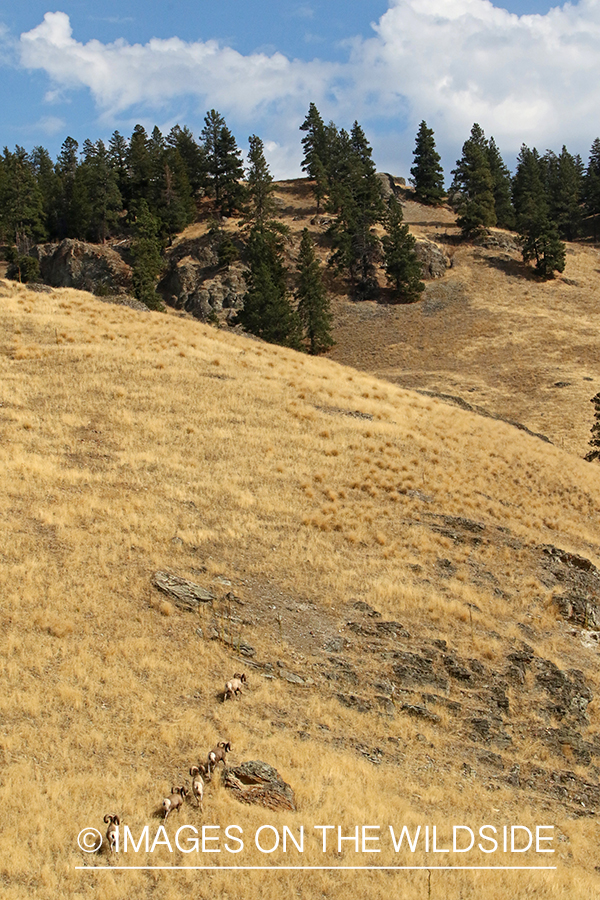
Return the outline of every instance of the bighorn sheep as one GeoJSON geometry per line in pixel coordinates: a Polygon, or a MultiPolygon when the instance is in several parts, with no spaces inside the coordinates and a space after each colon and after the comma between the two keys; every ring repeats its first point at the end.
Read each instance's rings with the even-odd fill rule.
{"type": "Polygon", "coordinates": [[[224,701],[230,698],[232,699],[240,694],[243,686],[247,681],[245,673],[235,673],[232,679],[225,684],[224,701]]]}
{"type": "Polygon", "coordinates": [[[164,812],[164,820],[168,817],[169,812],[173,810],[179,811],[184,802],[185,798],[188,793],[188,789],[184,786],[179,787],[172,787],[171,792],[171,796],[164,799],[162,805],[164,812]]]}
{"type": "Polygon", "coordinates": [[[220,741],[214,749],[208,753],[207,771],[210,777],[212,772],[217,766],[220,761],[225,765],[226,759],[226,754],[231,751],[232,747],[230,742],[226,742],[220,741]]]}
{"type": "Polygon", "coordinates": [[[115,852],[118,835],[118,829],[120,822],[118,815],[114,815],[106,814],[104,818],[104,823],[109,823],[106,833],[106,837],[109,849],[111,852],[115,852]]]}
{"type": "Polygon", "coordinates": [[[197,804],[203,813],[203,799],[204,783],[203,776],[206,776],[206,767],[201,764],[198,766],[192,766],[189,771],[189,772],[192,777],[192,793],[196,800],[197,804]]]}

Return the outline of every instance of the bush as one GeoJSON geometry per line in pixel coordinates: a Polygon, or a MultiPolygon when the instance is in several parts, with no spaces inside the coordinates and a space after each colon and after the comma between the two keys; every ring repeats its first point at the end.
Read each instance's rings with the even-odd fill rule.
{"type": "Polygon", "coordinates": [[[14,280],[22,283],[37,282],[41,281],[39,261],[31,256],[26,255],[20,256],[15,248],[10,248],[7,252],[6,256],[9,263],[6,275],[8,279],[14,280]]]}

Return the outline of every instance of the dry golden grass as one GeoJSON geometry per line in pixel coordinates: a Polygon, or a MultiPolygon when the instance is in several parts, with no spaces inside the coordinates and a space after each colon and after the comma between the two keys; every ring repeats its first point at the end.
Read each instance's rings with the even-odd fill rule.
{"type": "MultiPolygon", "coordinates": [[[[332,692],[265,679],[251,671],[249,688],[240,703],[219,704],[217,692],[240,664],[220,641],[204,641],[213,613],[182,614],[151,587],[152,573],[165,568],[224,593],[223,580],[232,581],[243,603],[242,619],[269,595],[274,609],[309,601],[343,628],[348,598],[366,599],[385,614],[493,661],[518,633],[514,623],[531,616],[538,645],[563,667],[597,659],[593,651],[580,650],[557,624],[548,592],[529,571],[529,547],[550,542],[599,562],[600,470],[501,422],[485,420],[342,366],[219,331],[185,319],[108,305],[71,289],[41,295],[4,282],[0,304],[0,605],[3,624],[0,706],[0,884],[7,900],[29,897],[149,897],[170,900],[191,889],[195,897],[302,896],[428,897],[428,872],[81,872],[75,867],[91,863],[76,847],[77,832],[115,811],[134,829],[161,824],[153,815],[169,788],[220,738],[232,740],[234,760],[263,758],[275,766],[297,791],[298,813],[285,815],[241,806],[216,781],[207,789],[205,824],[240,824],[248,836],[260,825],[342,825],[347,835],[358,824],[437,824],[483,822],[557,824],[568,840],[556,844],[556,873],[432,872],[430,897],[597,897],[597,823],[573,819],[504,785],[491,793],[482,781],[459,777],[461,760],[453,759],[453,722],[442,709],[439,727],[398,716],[392,720],[342,707],[332,692]],[[427,527],[427,514],[471,517],[492,529],[508,527],[523,548],[513,552],[492,543],[465,550],[427,527]],[[393,741],[405,762],[375,767],[356,753],[355,742],[393,741]],[[516,589],[510,605],[469,575],[475,560],[516,589]],[[435,566],[446,555],[455,563],[453,578],[436,581],[435,566]],[[318,727],[355,743],[316,740],[318,727]],[[312,738],[300,741],[295,726],[301,719],[312,738]]],[[[281,635],[274,611],[268,628],[240,627],[260,659],[301,663],[302,636],[281,635]]],[[[266,857],[247,845],[244,865],[297,863],[295,852],[266,857]]],[[[189,865],[190,857],[160,850],[136,862],[189,865]]],[[[203,821],[189,804],[170,827],[203,821]]],[[[300,858],[304,865],[324,864],[313,844],[300,858]]],[[[546,750],[524,740],[519,749],[538,761],[546,750]]],[[[347,848],[326,862],[353,865],[356,857],[347,848]]],[[[400,861],[425,866],[431,856],[416,855],[400,861]]],[[[378,865],[400,862],[386,851],[375,860],[378,865]]],[[[219,864],[239,865],[239,858],[220,854],[219,864]]],[[[468,864],[488,864],[483,854],[473,854],[468,864]]],[[[600,687],[598,671],[589,677],[596,694],[600,687]]],[[[592,703],[589,715],[597,731],[598,712],[592,703]]]]}

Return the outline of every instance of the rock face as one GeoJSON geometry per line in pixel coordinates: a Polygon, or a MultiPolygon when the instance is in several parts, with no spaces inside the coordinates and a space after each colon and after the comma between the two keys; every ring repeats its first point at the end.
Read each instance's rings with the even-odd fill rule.
{"type": "Polygon", "coordinates": [[[286,783],[272,766],[260,760],[246,762],[236,767],[225,767],[222,777],[224,786],[232,791],[237,799],[242,803],[259,805],[271,809],[296,810],[294,793],[290,785],[286,783]]]}
{"type": "Polygon", "coordinates": [[[381,195],[383,200],[387,201],[391,196],[395,195],[395,184],[393,176],[387,173],[379,172],[375,174],[379,182],[381,195]]]}
{"type": "Polygon", "coordinates": [[[184,309],[203,321],[225,309],[241,310],[246,287],[244,277],[247,267],[236,261],[227,266],[219,266],[218,243],[208,235],[206,238],[179,242],[169,253],[169,261],[167,271],[158,285],[157,290],[169,305],[179,309],[184,309]]]}
{"type": "Polygon", "coordinates": [[[109,294],[126,294],[132,291],[131,268],[114,249],[107,245],[91,244],[72,239],[65,239],[59,244],[38,244],[32,251],[32,255],[39,260],[41,276],[44,282],[54,287],[71,287],[81,290],[109,294]]]}
{"type": "Polygon", "coordinates": [[[187,611],[198,612],[199,604],[213,601],[217,598],[213,593],[188,580],[165,572],[159,571],[154,574],[153,583],[156,587],[172,599],[181,608],[187,611]]]}
{"type": "Polygon", "coordinates": [[[447,255],[438,245],[431,241],[425,240],[417,240],[415,250],[418,258],[422,265],[423,275],[424,279],[433,279],[441,277],[445,274],[446,269],[450,266],[450,261],[447,255]]]}

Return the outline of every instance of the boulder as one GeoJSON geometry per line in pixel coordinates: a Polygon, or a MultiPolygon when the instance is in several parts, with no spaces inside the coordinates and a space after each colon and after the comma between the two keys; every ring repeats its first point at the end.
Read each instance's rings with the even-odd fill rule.
{"type": "Polygon", "coordinates": [[[444,250],[432,241],[424,240],[417,240],[415,248],[415,251],[422,266],[423,273],[422,277],[426,279],[433,279],[441,277],[445,274],[446,269],[450,266],[450,261],[444,250]]]}
{"type": "Polygon", "coordinates": [[[179,309],[184,309],[203,321],[207,321],[211,315],[226,309],[241,309],[246,288],[244,277],[245,267],[238,262],[219,270],[213,265],[207,266],[190,254],[179,259],[171,258],[167,271],[157,287],[157,291],[169,305],[179,309]]]}
{"type": "Polygon", "coordinates": [[[157,571],[152,578],[154,586],[171,598],[181,608],[188,611],[197,612],[200,603],[212,602],[216,599],[214,594],[191,581],[163,571],[157,571]]]}
{"type": "Polygon", "coordinates": [[[37,245],[30,253],[40,262],[40,273],[44,282],[54,287],[70,287],[97,293],[112,294],[129,294],[132,289],[132,269],[122,258],[118,252],[108,245],[92,244],[72,239],[65,239],[59,244],[50,243],[37,245]]]}
{"type": "Polygon", "coordinates": [[[296,807],[294,792],[273,767],[262,761],[256,760],[247,762],[235,767],[225,767],[222,776],[224,786],[232,791],[233,795],[242,803],[259,805],[274,810],[278,809],[295,811],[296,807]]]}

